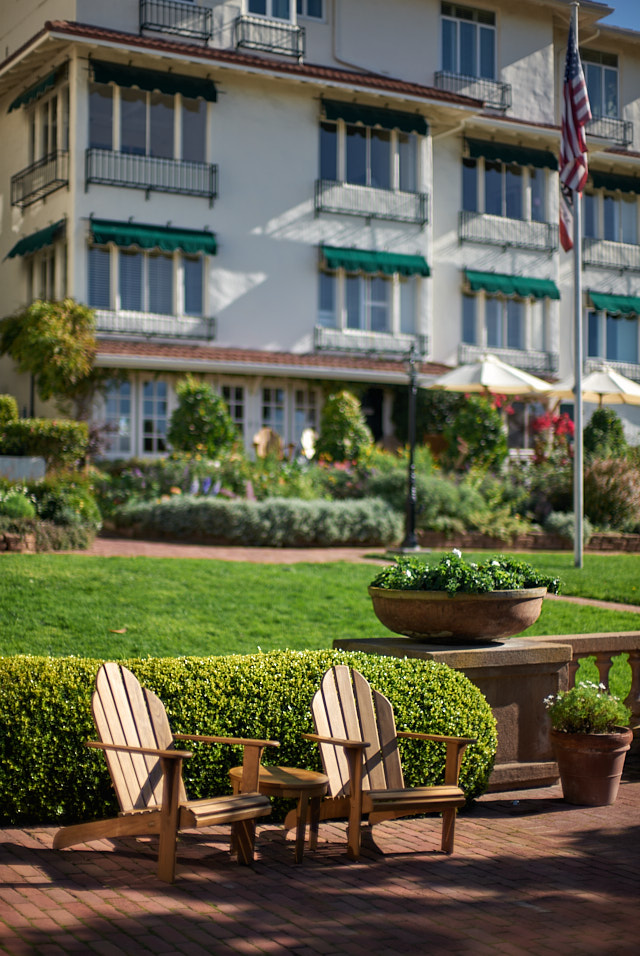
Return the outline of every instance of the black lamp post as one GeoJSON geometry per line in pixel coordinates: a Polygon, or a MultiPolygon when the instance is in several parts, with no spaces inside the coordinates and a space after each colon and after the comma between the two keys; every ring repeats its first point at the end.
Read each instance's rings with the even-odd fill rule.
{"type": "Polygon", "coordinates": [[[419,550],[415,529],[416,509],[417,496],[416,492],[415,471],[416,417],[417,391],[417,365],[418,357],[416,347],[412,344],[409,356],[409,390],[408,413],[408,434],[409,452],[408,483],[405,522],[405,536],[401,545],[401,550],[419,550]]]}

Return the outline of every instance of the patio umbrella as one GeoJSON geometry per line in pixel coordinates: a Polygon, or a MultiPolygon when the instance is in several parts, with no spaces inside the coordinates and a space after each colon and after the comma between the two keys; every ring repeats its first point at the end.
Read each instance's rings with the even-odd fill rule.
{"type": "MultiPolygon", "coordinates": [[[[619,404],[640,405],[640,384],[624,376],[609,366],[593,371],[582,379],[582,397],[584,402],[592,404],[619,404]]],[[[551,387],[549,396],[560,399],[574,399],[574,385],[572,380],[563,382],[551,387]]]]}
{"type": "Polygon", "coordinates": [[[551,386],[543,380],[509,364],[492,354],[487,354],[475,363],[462,365],[446,373],[429,384],[429,388],[437,388],[459,392],[474,392],[510,395],[529,395],[549,393],[551,386]]]}

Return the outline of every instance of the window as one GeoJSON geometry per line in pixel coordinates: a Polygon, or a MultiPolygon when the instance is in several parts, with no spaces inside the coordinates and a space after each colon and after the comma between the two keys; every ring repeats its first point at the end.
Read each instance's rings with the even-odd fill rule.
{"type": "Polygon", "coordinates": [[[182,98],[181,120],[182,128],[181,134],[182,146],[182,153],[181,158],[186,161],[204,162],[206,158],[206,127],[207,103],[201,99],[182,98]]]}
{"type": "Polygon", "coordinates": [[[533,301],[480,294],[464,294],[462,298],[461,339],[463,343],[490,349],[509,349],[523,351],[530,349],[541,351],[546,350],[545,333],[545,306],[542,300],[533,301]]]}
{"type": "Polygon", "coordinates": [[[166,382],[158,380],[148,380],[143,382],[142,387],[142,452],[148,454],[167,452],[168,396],[168,387],[166,382]]]}
{"type": "Polygon", "coordinates": [[[199,316],[203,314],[204,261],[202,257],[156,252],[145,252],[133,249],[112,249],[107,246],[91,246],[88,251],[88,303],[92,308],[151,313],[165,315],[186,315],[199,316]],[[117,293],[115,305],[112,287],[113,269],[117,269],[117,293]]]}
{"type": "Polygon", "coordinates": [[[315,389],[298,388],[294,390],[294,421],[293,425],[295,438],[298,439],[306,428],[318,429],[318,417],[317,394],[315,389]]]}
{"type": "Polygon", "coordinates": [[[89,96],[89,147],[111,150],[113,146],[113,87],[109,85],[92,83],[90,87],[89,96]]]}
{"type": "Polygon", "coordinates": [[[113,455],[132,455],[132,391],[131,382],[109,382],[105,396],[105,423],[108,427],[109,437],[107,453],[113,455]]]}
{"type": "Polygon", "coordinates": [[[360,124],[347,124],[342,121],[334,122],[325,121],[320,124],[320,179],[390,190],[415,191],[417,178],[417,139],[415,134],[364,126],[360,124]]]}
{"type": "Polygon", "coordinates": [[[54,153],[60,149],[69,150],[69,90],[66,86],[44,99],[39,101],[32,108],[28,117],[28,154],[30,164],[54,153]]]}
{"type": "Polygon", "coordinates": [[[56,255],[54,247],[49,247],[29,257],[27,264],[27,300],[32,301],[36,299],[45,300],[56,300],[56,255]]]}
{"type": "Polygon", "coordinates": [[[583,233],[584,237],[638,245],[638,203],[636,195],[632,193],[598,191],[585,192],[583,196],[583,233]]]}
{"type": "Polygon", "coordinates": [[[546,222],[546,173],[545,169],[485,159],[463,158],[462,171],[462,202],[464,211],[485,213],[506,218],[546,222]]]}
{"type": "Polygon", "coordinates": [[[284,425],[285,393],[283,388],[279,387],[268,387],[262,389],[262,406],[261,423],[262,427],[269,427],[284,439],[284,425]]]}
{"type": "Polygon", "coordinates": [[[185,315],[201,316],[203,313],[203,261],[201,257],[188,257],[186,256],[182,258],[184,299],[183,310],[185,315]]]}
{"type": "Polygon", "coordinates": [[[522,449],[533,449],[535,441],[535,434],[532,425],[536,418],[544,413],[544,406],[537,402],[525,402],[511,401],[510,406],[510,411],[507,416],[508,437],[507,442],[509,448],[522,449]]]}
{"type": "Polygon", "coordinates": [[[325,327],[385,334],[405,333],[416,334],[416,277],[407,277],[352,274],[340,269],[335,271],[321,271],[319,275],[319,291],[318,324],[325,327]]]}
{"type": "Polygon", "coordinates": [[[465,76],[492,79],[496,79],[495,48],[495,14],[490,11],[473,9],[468,7],[450,3],[441,3],[442,70],[446,72],[465,76]]]}
{"type": "Polygon", "coordinates": [[[605,312],[599,312],[591,310],[587,316],[587,353],[588,357],[600,358],[604,360],[638,364],[638,317],[634,315],[630,317],[615,315],[605,312]]]}
{"type": "Polygon", "coordinates": [[[110,249],[102,247],[90,247],[88,253],[88,304],[94,308],[109,309],[111,304],[110,271],[110,249]]]}
{"type": "Polygon", "coordinates": [[[618,88],[618,60],[617,55],[589,50],[581,50],[581,56],[592,114],[594,118],[608,117],[619,118],[618,88]]]}
{"type": "Polygon", "coordinates": [[[236,385],[222,385],[222,396],[227,405],[231,419],[242,436],[244,433],[245,407],[245,400],[244,387],[236,385]]]}
{"type": "Polygon", "coordinates": [[[297,0],[297,12],[298,16],[317,19],[323,19],[323,0],[297,0]]]}
{"type": "Polygon", "coordinates": [[[287,20],[291,20],[292,8],[291,0],[248,0],[248,13],[252,14],[287,20]]]}
{"type": "Polygon", "coordinates": [[[524,321],[524,304],[521,300],[486,297],[485,302],[485,321],[486,345],[490,348],[508,348],[521,350],[525,348],[524,321]]]}

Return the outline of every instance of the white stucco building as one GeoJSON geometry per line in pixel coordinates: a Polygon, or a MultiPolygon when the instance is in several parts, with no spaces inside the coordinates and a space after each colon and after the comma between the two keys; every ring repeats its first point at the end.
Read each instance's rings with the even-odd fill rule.
{"type": "MultiPolygon", "coordinates": [[[[4,315],[36,298],[70,296],[97,309],[100,366],[126,370],[127,378],[112,388],[99,415],[118,425],[112,455],[162,454],[177,379],[188,370],[203,375],[225,396],[248,445],[263,424],[277,429],[286,445],[297,442],[304,427],[316,425],[323,398],[335,382],[358,387],[376,437],[390,434],[393,392],[407,383],[406,359],[413,342],[421,352],[425,376],[433,375],[490,349],[517,366],[555,379],[573,372],[572,259],[558,249],[557,169],[562,76],[571,6],[563,0],[480,0],[470,5],[429,0],[113,0],[0,0],[0,311],[4,315]]],[[[591,174],[584,207],[585,349],[588,364],[605,359],[640,381],[640,253],[638,195],[640,191],[640,33],[606,26],[607,6],[586,2],[580,5],[581,50],[594,116],[588,132],[591,174]]],[[[30,383],[0,359],[0,392],[11,391],[28,412],[30,383]]]]}

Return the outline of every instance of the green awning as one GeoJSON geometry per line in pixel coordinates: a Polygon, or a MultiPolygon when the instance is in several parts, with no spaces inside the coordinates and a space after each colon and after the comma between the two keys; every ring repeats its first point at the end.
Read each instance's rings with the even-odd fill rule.
{"type": "Polygon", "coordinates": [[[349,124],[361,123],[370,127],[378,126],[388,130],[397,129],[403,132],[425,135],[428,133],[428,126],[424,117],[418,114],[369,106],[365,106],[355,103],[342,101],[322,100],[324,114],[327,120],[336,120],[340,119],[349,124]]]}
{"type": "Polygon", "coordinates": [[[483,157],[487,160],[494,161],[500,161],[506,164],[514,163],[523,166],[528,166],[558,170],[558,158],[550,151],[534,149],[528,147],[471,139],[467,139],[470,158],[478,158],[483,157]]]}
{"type": "Polygon", "coordinates": [[[622,175],[590,169],[590,178],[592,182],[593,188],[601,188],[613,191],[619,190],[623,192],[632,192],[640,194],[640,177],[622,175]]]}
{"type": "Polygon", "coordinates": [[[22,106],[28,104],[41,96],[54,86],[58,71],[58,67],[44,78],[30,87],[13,100],[9,107],[8,112],[18,109],[22,106]]]}
{"type": "Polygon", "coordinates": [[[90,223],[91,239],[98,245],[112,242],[121,247],[137,246],[144,249],[160,249],[164,251],[181,250],[186,253],[204,253],[215,255],[217,250],[216,235],[210,232],[166,227],[127,222],[92,219],[90,223]]]}
{"type": "Polygon", "coordinates": [[[599,293],[589,290],[588,295],[595,309],[600,311],[604,311],[614,314],[622,314],[626,315],[631,314],[640,315],[640,297],[623,296],[599,293]]]}
{"type": "Polygon", "coordinates": [[[62,235],[66,226],[66,219],[61,219],[55,223],[36,232],[20,240],[14,245],[5,258],[12,258],[31,254],[45,247],[52,245],[54,241],[62,235]]]}
{"type": "Polygon", "coordinates": [[[188,98],[201,98],[210,102],[217,102],[217,92],[214,82],[208,79],[169,72],[162,72],[95,60],[91,61],[95,83],[107,83],[112,82],[121,87],[137,87],[142,90],[149,91],[157,91],[170,95],[179,93],[188,98]]]}
{"type": "Polygon", "coordinates": [[[479,272],[467,270],[465,274],[472,291],[478,291],[483,290],[491,294],[499,293],[508,296],[517,296],[523,298],[531,297],[538,299],[546,298],[559,299],[561,294],[553,280],[515,276],[503,274],[479,272]]]}
{"type": "Polygon", "coordinates": [[[406,276],[413,275],[430,276],[430,269],[426,261],[422,256],[322,246],[321,250],[327,269],[343,268],[348,272],[364,272],[370,274],[376,274],[381,273],[387,275],[398,273],[406,276]]]}

